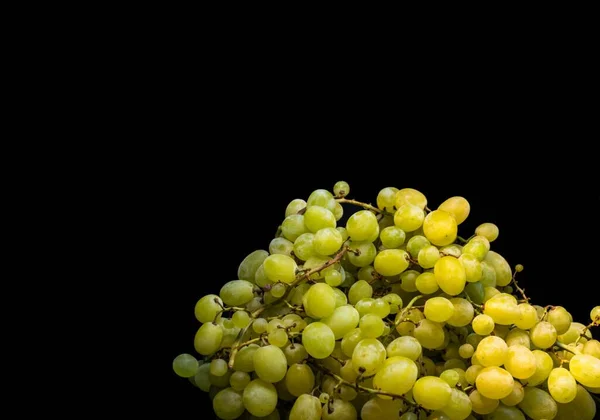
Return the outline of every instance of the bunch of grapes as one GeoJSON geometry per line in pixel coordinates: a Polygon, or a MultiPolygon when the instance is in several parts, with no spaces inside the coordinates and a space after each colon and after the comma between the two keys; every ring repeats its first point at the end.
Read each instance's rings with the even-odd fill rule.
{"type": "Polygon", "coordinates": [[[323,419],[406,420],[429,419],[565,419],[592,420],[596,414],[595,394],[600,393],[600,342],[592,338],[590,327],[600,324],[600,306],[593,307],[589,326],[574,321],[565,307],[533,305],[514,279],[523,266],[510,267],[505,258],[490,248],[500,231],[493,223],[482,223],[468,240],[457,235],[459,226],[469,216],[470,206],[466,198],[453,196],[431,211],[425,196],[415,189],[386,187],[379,192],[375,206],[347,198],[350,190],[347,182],[339,181],[331,191],[316,190],[306,199],[294,199],[285,210],[285,218],[267,249],[252,252],[240,263],[236,280],[226,282],[217,294],[201,297],[194,309],[200,325],[193,342],[199,357],[182,353],[172,362],[175,373],[210,395],[217,418],[314,420],[323,419]],[[362,207],[348,218],[345,228],[337,225],[344,212],[342,205],[362,207]]]}

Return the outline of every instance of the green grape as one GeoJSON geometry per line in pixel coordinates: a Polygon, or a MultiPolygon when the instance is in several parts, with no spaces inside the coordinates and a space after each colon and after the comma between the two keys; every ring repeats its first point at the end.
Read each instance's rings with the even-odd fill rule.
{"type": "Polygon", "coordinates": [[[415,328],[415,324],[419,322],[425,318],[422,312],[418,309],[411,308],[408,312],[404,314],[401,312],[399,312],[396,317],[395,322],[397,323],[396,329],[401,336],[406,336],[413,335],[415,328]],[[407,319],[413,322],[404,321],[406,319],[407,319]]]}
{"type": "Polygon", "coordinates": [[[416,230],[422,226],[425,216],[423,209],[410,203],[406,203],[398,208],[394,215],[394,222],[395,226],[401,229],[406,232],[412,232],[416,230]]]}
{"type": "Polygon", "coordinates": [[[293,243],[287,239],[280,237],[272,239],[269,245],[269,254],[280,254],[289,256],[293,250],[293,243]]]}
{"type": "Polygon", "coordinates": [[[286,345],[283,349],[284,354],[286,358],[288,366],[298,363],[304,360],[309,356],[305,348],[302,344],[295,343],[291,343],[286,345]]]}
{"type": "Polygon", "coordinates": [[[395,339],[389,343],[386,349],[387,355],[390,358],[396,356],[400,356],[405,357],[411,360],[416,361],[422,353],[422,347],[418,340],[411,336],[403,336],[395,339]]]}
{"type": "Polygon", "coordinates": [[[548,378],[548,390],[553,399],[557,402],[565,404],[575,399],[577,392],[577,384],[571,373],[565,368],[560,367],[552,370],[548,378]]]}
{"type": "Polygon", "coordinates": [[[302,318],[302,317],[296,314],[287,314],[282,319],[283,327],[293,332],[298,332],[302,330],[306,326],[306,322],[302,318]]]}
{"type": "Polygon", "coordinates": [[[484,287],[489,287],[496,288],[496,273],[494,269],[490,264],[485,261],[481,261],[482,273],[482,277],[480,281],[484,287]]]}
{"type": "Polygon", "coordinates": [[[461,360],[458,358],[454,358],[446,361],[443,365],[443,370],[447,370],[458,369],[464,370],[467,368],[465,362],[461,360]]]}
{"type": "Polygon", "coordinates": [[[223,301],[218,295],[210,294],[203,297],[196,303],[195,308],[195,315],[196,319],[202,323],[212,322],[216,317],[222,310],[223,301]]]}
{"type": "Polygon", "coordinates": [[[455,257],[446,256],[439,259],[434,268],[434,274],[440,288],[446,293],[453,296],[457,295],[463,291],[466,283],[466,276],[465,271],[461,263],[455,257]]]}
{"type": "Polygon", "coordinates": [[[288,336],[284,329],[277,329],[268,334],[268,343],[277,347],[283,347],[287,344],[288,340],[288,336]]]}
{"type": "Polygon", "coordinates": [[[304,294],[303,301],[304,309],[309,316],[316,319],[324,318],[332,314],[336,307],[336,296],[332,287],[325,283],[316,283],[304,294]]]}
{"type": "Polygon", "coordinates": [[[589,355],[593,356],[599,359],[600,359],[600,342],[597,340],[590,340],[585,343],[582,352],[589,355]]]}
{"type": "Polygon", "coordinates": [[[481,394],[478,390],[475,390],[469,394],[469,398],[472,404],[472,412],[479,414],[489,414],[493,412],[499,405],[499,401],[496,399],[492,399],[488,398],[481,394]]]}
{"type": "Polygon", "coordinates": [[[298,397],[303,394],[310,394],[315,384],[315,378],[314,374],[309,366],[305,364],[295,364],[290,366],[285,377],[286,385],[290,393],[294,396],[298,397]]]}
{"type": "Polygon", "coordinates": [[[350,263],[357,267],[364,267],[370,265],[374,261],[377,254],[376,248],[373,243],[367,242],[350,242],[348,246],[352,252],[350,252],[347,256],[350,263]],[[354,251],[359,253],[359,255],[355,255],[354,251]]]}
{"type": "Polygon", "coordinates": [[[481,365],[475,364],[473,364],[467,368],[465,373],[465,377],[469,384],[474,384],[476,383],[476,379],[479,374],[485,367],[481,365]]]}
{"type": "Polygon", "coordinates": [[[332,212],[335,210],[335,206],[337,202],[335,200],[332,194],[328,191],[324,189],[319,189],[312,192],[309,197],[307,201],[307,207],[309,208],[312,206],[317,206],[325,208],[332,212]]]}
{"type": "Polygon", "coordinates": [[[423,248],[419,251],[418,256],[418,262],[421,267],[426,268],[433,268],[435,264],[440,258],[440,253],[438,248],[432,245],[423,248]]]}
{"type": "Polygon", "coordinates": [[[454,217],[449,213],[442,210],[434,210],[426,216],[423,222],[423,231],[426,238],[433,244],[439,246],[449,245],[455,241],[457,236],[457,223],[454,217]]]}
{"type": "Polygon", "coordinates": [[[345,181],[339,181],[335,183],[333,190],[336,197],[343,197],[348,195],[350,191],[350,189],[349,184],[345,181]]]}
{"type": "Polygon", "coordinates": [[[194,377],[198,370],[199,364],[195,357],[189,354],[179,354],[173,361],[173,369],[176,374],[181,377],[186,378],[194,377]]]}
{"type": "Polygon", "coordinates": [[[354,305],[362,299],[367,298],[371,298],[373,291],[373,287],[363,280],[359,280],[353,284],[350,288],[348,292],[348,299],[350,304],[354,305]]]}
{"type": "Polygon", "coordinates": [[[251,379],[250,375],[245,372],[237,371],[233,372],[229,380],[230,385],[233,389],[237,391],[242,391],[250,383],[251,379]]]}
{"type": "Polygon", "coordinates": [[[278,394],[275,386],[267,381],[260,379],[255,379],[246,386],[243,391],[243,402],[244,406],[249,413],[257,417],[264,417],[275,411],[278,399],[278,394]]]}
{"type": "Polygon", "coordinates": [[[365,403],[361,410],[361,419],[366,420],[380,420],[385,419],[398,420],[400,419],[405,420],[405,418],[399,417],[399,413],[403,408],[403,404],[401,400],[384,399],[376,397],[373,397],[365,403]]]}
{"type": "Polygon", "coordinates": [[[305,201],[301,199],[295,199],[290,202],[286,208],[285,215],[286,218],[291,215],[293,215],[297,214],[300,210],[304,209],[307,205],[306,201],[305,201]]]}
{"type": "Polygon", "coordinates": [[[508,347],[515,345],[521,345],[529,349],[531,348],[531,344],[529,335],[527,331],[522,330],[518,328],[512,328],[508,333],[504,339],[508,347]]]}
{"type": "Polygon", "coordinates": [[[357,420],[357,412],[355,407],[349,402],[338,398],[333,400],[331,408],[327,407],[323,407],[321,420],[357,420]]]}
{"type": "MultiPolygon", "coordinates": [[[[343,282],[343,276],[341,272],[331,267],[323,271],[324,276],[327,284],[332,287],[336,287],[342,284],[343,282]]],[[[343,270],[343,268],[340,269],[343,270]]]]}
{"type": "Polygon", "coordinates": [[[537,364],[536,359],[530,349],[522,345],[517,344],[509,347],[504,365],[505,369],[514,377],[520,379],[525,379],[531,377],[535,372],[537,368],[537,364]]]}
{"type": "Polygon", "coordinates": [[[530,330],[530,334],[531,342],[537,347],[541,349],[546,349],[552,346],[556,342],[557,336],[557,332],[554,326],[550,323],[546,321],[542,321],[537,324],[530,330]]]}
{"type": "MultiPolygon", "coordinates": [[[[315,255],[309,258],[303,265],[303,270],[310,270],[321,266],[328,261],[327,257],[315,255]]],[[[323,279],[324,275],[322,271],[320,272],[311,274],[309,279],[316,280],[323,279]]]]}
{"type": "Polygon", "coordinates": [[[471,344],[465,343],[459,347],[459,354],[461,358],[467,359],[471,358],[474,352],[474,348],[471,344]]]}
{"type": "Polygon", "coordinates": [[[348,303],[347,298],[347,297],[343,291],[337,288],[333,288],[336,300],[336,308],[342,306],[346,305],[348,303]]]}
{"type": "MultiPolygon", "coordinates": [[[[286,217],[282,223],[281,228],[282,233],[285,238],[293,242],[302,234],[306,232],[307,227],[305,226],[306,222],[305,218],[306,214],[311,214],[311,223],[316,218],[315,213],[319,212],[314,210],[309,213],[308,209],[304,215],[297,214],[293,214],[286,217]]],[[[319,209],[325,211],[329,211],[320,207],[316,207],[312,209],[319,209]]],[[[336,222],[332,213],[331,217],[334,223],[336,222]]]]}
{"type": "Polygon", "coordinates": [[[262,334],[262,333],[267,331],[267,328],[268,322],[266,319],[262,318],[258,318],[252,323],[252,327],[254,331],[258,334],[262,334]]]}
{"type": "Polygon", "coordinates": [[[493,297],[501,293],[499,290],[494,287],[484,287],[484,303],[491,299],[493,297]]]}
{"type": "Polygon", "coordinates": [[[289,415],[289,420],[320,420],[322,417],[322,408],[320,403],[319,398],[308,394],[303,394],[295,401],[289,415]]]}
{"type": "Polygon", "coordinates": [[[345,242],[349,237],[349,235],[345,227],[337,226],[336,229],[341,234],[343,242],[345,242]]]}
{"type": "Polygon", "coordinates": [[[335,335],[328,325],[321,322],[313,322],[304,329],[302,333],[302,342],[309,355],[317,359],[323,359],[329,356],[333,352],[335,345],[335,335]]]}
{"type": "Polygon", "coordinates": [[[393,249],[398,248],[403,245],[406,239],[406,233],[401,229],[395,226],[390,226],[381,230],[380,234],[380,238],[383,246],[387,249],[393,249]]]}
{"type": "Polygon", "coordinates": [[[255,274],[255,278],[254,281],[256,285],[262,288],[273,283],[272,281],[268,279],[265,273],[264,268],[264,264],[261,264],[257,270],[255,274]]]}
{"type": "Polygon", "coordinates": [[[362,335],[367,338],[375,338],[379,337],[383,334],[384,328],[384,323],[380,317],[374,314],[365,314],[360,320],[359,327],[362,331],[362,335]]]}
{"type": "Polygon", "coordinates": [[[438,208],[438,210],[441,210],[451,214],[455,219],[458,226],[465,221],[469,214],[470,210],[470,205],[464,197],[456,196],[448,199],[441,204],[438,208]]]}
{"type": "Polygon", "coordinates": [[[535,308],[531,305],[527,303],[522,303],[518,305],[519,315],[515,323],[517,327],[523,330],[528,330],[535,326],[538,322],[537,312],[535,308]]]}
{"type": "Polygon", "coordinates": [[[480,282],[476,282],[472,283],[467,283],[465,287],[465,292],[473,302],[480,305],[483,303],[484,295],[484,285],[480,282]]]}
{"type": "Polygon", "coordinates": [[[548,311],[547,317],[547,321],[554,326],[558,335],[564,334],[568,331],[572,321],[572,317],[570,313],[566,311],[564,307],[559,306],[555,306],[548,311]]]}
{"type": "Polygon", "coordinates": [[[267,333],[269,334],[279,329],[284,328],[285,328],[282,320],[278,319],[272,319],[272,320],[268,322],[267,329],[267,333]]]}
{"type": "Polygon", "coordinates": [[[334,228],[326,228],[318,230],[314,236],[313,243],[314,250],[319,254],[326,256],[332,255],[333,254],[340,249],[343,241],[341,233],[334,228]]]}
{"type": "Polygon", "coordinates": [[[504,340],[496,336],[488,336],[481,340],[478,345],[475,353],[478,359],[483,366],[487,367],[500,366],[504,364],[508,356],[508,348],[504,340]]]}
{"type": "Polygon", "coordinates": [[[368,266],[361,267],[358,271],[357,276],[358,280],[363,280],[369,282],[367,283],[375,282],[377,279],[377,273],[372,265],[368,265],[368,266]]]}
{"type": "Polygon", "coordinates": [[[284,283],[275,283],[272,287],[270,291],[273,297],[278,298],[282,297],[285,293],[287,289],[284,283]]]}
{"type": "Polygon", "coordinates": [[[407,292],[417,292],[416,284],[416,280],[420,273],[415,270],[407,270],[402,273],[399,277],[401,281],[400,286],[401,284],[401,289],[407,292]]]}
{"type": "MultiPolygon", "coordinates": [[[[390,311],[390,305],[384,299],[380,298],[374,300],[370,308],[370,313],[371,313],[377,316],[382,319],[389,315],[390,311]]],[[[400,299],[399,297],[398,295],[398,299],[400,299]]]]}
{"type": "Polygon", "coordinates": [[[458,390],[459,389],[452,388],[450,398],[446,405],[442,408],[442,412],[447,415],[450,420],[463,420],[467,419],[470,415],[472,411],[472,405],[471,401],[467,395],[463,392],[458,390]]]}
{"type": "Polygon", "coordinates": [[[396,192],[395,200],[394,203],[396,208],[400,208],[403,204],[409,203],[417,206],[423,210],[427,205],[427,200],[424,194],[423,194],[417,190],[410,188],[403,188],[396,192]]]}
{"type": "Polygon", "coordinates": [[[394,208],[395,200],[398,189],[393,187],[386,187],[379,191],[376,201],[377,203],[377,207],[381,210],[385,210],[389,212],[393,212],[394,208]]]}
{"type": "Polygon", "coordinates": [[[506,293],[511,294],[515,291],[514,290],[511,285],[507,286],[506,285],[503,289],[503,292],[506,293]]]}
{"type": "Polygon", "coordinates": [[[458,368],[453,368],[451,369],[457,372],[459,376],[459,380],[458,381],[457,386],[460,386],[462,390],[463,389],[466,388],[469,384],[469,383],[466,378],[466,368],[460,368],[456,367],[458,368]]]}
{"type": "Polygon", "coordinates": [[[499,293],[485,302],[484,309],[484,314],[489,315],[494,320],[495,324],[506,325],[510,325],[515,323],[519,319],[520,311],[518,307],[516,299],[514,296],[504,293],[499,293]]]}
{"type": "Polygon", "coordinates": [[[254,285],[250,282],[243,280],[234,280],[226,283],[220,290],[220,297],[225,304],[229,306],[241,306],[253,299],[254,296],[253,291],[254,285]]]}
{"type": "Polygon", "coordinates": [[[354,349],[358,343],[364,338],[359,328],[356,328],[345,334],[342,340],[341,345],[342,350],[345,356],[352,357],[354,349]]]}
{"type": "Polygon", "coordinates": [[[210,375],[220,377],[224,375],[228,372],[228,368],[227,363],[225,360],[221,359],[213,359],[210,364],[210,375]]]}
{"type": "Polygon", "coordinates": [[[600,306],[596,306],[591,310],[590,315],[590,317],[592,321],[595,321],[600,322],[600,306]]]}
{"type": "Polygon", "coordinates": [[[479,237],[474,237],[466,244],[464,246],[462,250],[462,255],[469,255],[474,258],[478,261],[483,262],[490,248],[489,243],[485,238],[479,237]]]}
{"type": "Polygon", "coordinates": [[[373,242],[379,233],[379,226],[375,214],[367,210],[362,210],[353,214],[348,220],[346,224],[346,228],[352,241],[364,241],[373,242]]]}
{"type": "Polygon", "coordinates": [[[346,385],[343,385],[336,388],[338,382],[334,379],[328,376],[325,376],[321,384],[322,391],[328,394],[335,399],[340,398],[345,401],[350,401],[356,398],[358,394],[354,388],[346,385]]]}
{"type": "Polygon", "coordinates": [[[240,328],[245,328],[250,322],[250,315],[245,311],[237,311],[233,314],[231,319],[235,327],[240,328]]]}
{"type": "Polygon", "coordinates": [[[466,276],[466,281],[472,283],[481,280],[483,273],[483,269],[479,260],[474,256],[466,253],[461,255],[458,259],[463,266],[466,276]]]}
{"type": "Polygon", "coordinates": [[[418,370],[414,361],[404,357],[398,356],[398,359],[392,364],[390,364],[380,369],[376,374],[373,380],[373,384],[375,388],[383,391],[400,395],[404,394],[410,390],[416,382],[418,375],[418,370]]]}
{"type": "Polygon", "coordinates": [[[546,380],[554,366],[551,358],[546,352],[539,350],[533,350],[532,352],[536,360],[536,370],[534,374],[523,382],[530,386],[535,386],[540,384],[546,380]]]}
{"type": "Polygon", "coordinates": [[[239,279],[254,282],[255,274],[258,268],[268,256],[270,254],[264,250],[256,250],[251,253],[247,256],[244,259],[239,265],[237,275],[239,279]]]}
{"type": "Polygon", "coordinates": [[[200,354],[205,356],[213,354],[220,348],[223,337],[223,330],[221,326],[210,322],[203,324],[196,333],[194,340],[194,346],[196,351],[200,354]]]}
{"type": "Polygon", "coordinates": [[[600,359],[597,358],[588,354],[576,354],[571,359],[569,365],[570,372],[578,382],[587,387],[596,388],[600,387],[600,359]]]}
{"type": "Polygon", "coordinates": [[[394,276],[399,274],[408,268],[409,263],[407,259],[408,255],[405,250],[395,249],[387,249],[378,253],[374,259],[374,267],[377,272],[384,276],[394,276]]]}
{"type": "Polygon", "coordinates": [[[227,420],[232,420],[241,416],[244,411],[244,404],[241,393],[230,388],[226,388],[218,392],[213,399],[213,409],[215,413],[220,419],[227,420]]]}
{"type": "Polygon", "coordinates": [[[323,404],[326,404],[329,400],[329,394],[325,393],[321,393],[319,396],[319,402],[323,404]]]}
{"type": "Polygon", "coordinates": [[[329,327],[334,334],[335,340],[338,340],[344,337],[344,335],[356,328],[360,321],[359,313],[352,305],[345,305],[343,306],[337,307],[331,315],[322,319],[321,322],[329,327]]]}
{"type": "Polygon", "coordinates": [[[301,261],[306,261],[310,258],[316,256],[316,252],[314,248],[314,233],[304,233],[297,237],[294,243],[294,249],[293,247],[294,255],[297,256],[301,261]]]}
{"type": "Polygon", "coordinates": [[[556,416],[558,408],[556,403],[549,393],[543,390],[533,387],[526,387],[524,390],[524,398],[517,406],[528,416],[533,420],[552,419],[556,416]]]}
{"type": "Polygon", "coordinates": [[[335,228],[336,224],[335,215],[329,209],[317,206],[308,207],[304,215],[304,224],[306,229],[298,234],[304,233],[307,231],[315,233],[322,229],[327,228],[335,228]]]}
{"type": "Polygon", "coordinates": [[[247,346],[240,349],[235,359],[235,362],[233,368],[234,370],[249,373],[255,371],[254,364],[254,353],[258,350],[259,346],[255,344],[251,344],[247,346]]]}
{"type": "Polygon", "coordinates": [[[443,408],[449,401],[452,393],[449,385],[440,378],[432,376],[424,376],[416,381],[413,388],[413,397],[416,402],[425,408],[431,410],[437,410],[443,408]]]}
{"type": "Polygon", "coordinates": [[[452,303],[447,299],[443,297],[434,297],[429,299],[425,302],[424,313],[425,317],[430,320],[436,322],[445,322],[451,318],[454,312],[454,307],[452,303]]]}
{"type": "Polygon", "coordinates": [[[442,358],[445,360],[447,360],[455,358],[459,358],[459,345],[453,340],[449,343],[447,347],[443,349],[444,353],[443,351],[442,358]]]}
{"type": "Polygon", "coordinates": [[[524,414],[518,408],[514,407],[507,406],[500,404],[495,410],[494,412],[484,416],[484,420],[526,420],[524,414]]]}
{"type": "Polygon", "coordinates": [[[501,399],[502,403],[507,406],[514,406],[521,402],[524,396],[524,392],[523,385],[518,381],[514,381],[513,385],[513,389],[509,395],[501,399]]]}
{"type": "Polygon", "coordinates": [[[578,338],[584,345],[587,340],[592,338],[591,333],[583,324],[576,322],[572,322],[571,325],[566,333],[557,337],[558,341],[559,341],[565,344],[569,344],[575,342],[578,338]],[[586,338],[579,336],[585,334],[586,338]]]}
{"type": "Polygon", "coordinates": [[[442,328],[439,324],[426,319],[420,321],[418,326],[414,330],[414,337],[418,340],[422,347],[429,349],[435,349],[444,343],[444,332],[442,328]]]}
{"type": "Polygon", "coordinates": [[[457,244],[453,244],[445,246],[439,248],[440,252],[443,252],[444,254],[458,258],[462,255],[463,251],[463,247],[457,244]]]}
{"type": "Polygon", "coordinates": [[[486,238],[490,242],[496,240],[499,234],[499,229],[495,224],[491,223],[484,223],[480,225],[475,229],[476,235],[482,236],[486,238]]]}
{"type": "Polygon", "coordinates": [[[490,264],[494,269],[496,273],[496,280],[497,286],[503,287],[508,285],[512,280],[512,272],[510,267],[506,260],[499,254],[495,252],[490,250],[487,254],[484,260],[490,264]]]}
{"type": "Polygon", "coordinates": [[[287,283],[292,283],[296,278],[297,263],[292,258],[286,255],[276,254],[275,255],[271,255],[263,262],[265,273],[268,279],[274,282],[280,281],[287,283]]]}
{"type": "Polygon", "coordinates": [[[418,258],[418,255],[421,250],[431,245],[430,241],[424,236],[420,235],[415,235],[409,239],[407,243],[406,248],[412,258],[418,258]]]}
{"type": "Polygon", "coordinates": [[[440,376],[440,379],[444,380],[450,387],[454,388],[458,382],[460,377],[459,376],[458,372],[455,371],[451,369],[442,372],[440,376]]]}
{"type": "MultiPolygon", "coordinates": [[[[414,413],[412,412],[407,412],[403,414],[399,418],[399,420],[418,420],[418,416],[414,413]]],[[[391,417],[382,417],[385,418],[393,418],[391,417]]],[[[375,419],[375,417],[372,418],[375,419]]]]}
{"type": "Polygon", "coordinates": [[[435,278],[435,275],[431,272],[424,272],[417,277],[415,282],[415,286],[420,293],[425,294],[432,294],[439,290],[439,286],[435,278]]]}
{"type": "Polygon", "coordinates": [[[474,315],[474,309],[470,302],[465,299],[461,298],[451,298],[450,301],[454,306],[454,310],[453,314],[449,320],[447,321],[448,325],[455,327],[463,327],[471,323],[473,319],[474,315]]]}
{"type": "Polygon", "coordinates": [[[384,296],[383,295],[382,301],[383,300],[388,303],[390,314],[394,314],[398,313],[400,307],[402,307],[403,303],[402,299],[398,294],[394,293],[389,293],[384,296]]]}
{"type": "Polygon", "coordinates": [[[355,371],[359,373],[364,369],[363,376],[368,376],[373,375],[386,359],[386,350],[382,343],[375,339],[371,338],[363,338],[354,348],[352,355],[352,363],[355,371]]]}
{"type": "Polygon", "coordinates": [[[273,345],[261,347],[254,352],[253,358],[255,371],[259,378],[265,381],[273,383],[282,380],[285,376],[287,369],[287,360],[282,350],[278,347],[273,345]]]}
{"type": "Polygon", "coordinates": [[[554,420],[570,420],[574,419],[581,420],[591,420],[596,419],[596,404],[594,400],[587,390],[580,385],[577,385],[577,393],[575,399],[570,402],[565,404],[557,403],[557,414],[554,420]]]}

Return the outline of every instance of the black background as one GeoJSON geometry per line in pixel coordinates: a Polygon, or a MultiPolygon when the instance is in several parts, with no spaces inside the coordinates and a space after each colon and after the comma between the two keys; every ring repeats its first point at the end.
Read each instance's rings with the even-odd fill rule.
{"type": "MultiPolygon", "coordinates": [[[[586,168],[574,165],[570,170],[559,164],[563,158],[555,155],[552,161],[539,155],[526,157],[506,146],[507,156],[497,156],[491,146],[471,155],[454,155],[449,148],[411,141],[417,149],[403,148],[401,140],[380,142],[375,139],[357,139],[354,146],[344,140],[308,140],[299,144],[281,139],[272,144],[250,141],[241,148],[230,141],[214,144],[212,151],[194,148],[173,150],[158,159],[140,178],[143,205],[138,216],[145,221],[140,238],[146,253],[145,263],[149,286],[157,290],[147,309],[152,315],[151,335],[143,345],[154,354],[151,366],[156,387],[161,390],[156,403],[165,404],[171,418],[185,418],[191,415],[213,418],[209,397],[172,372],[172,359],[180,353],[194,353],[193,338],[199,325],[194,316],[194,304],[204,294],[217,293],[224,283],[235,278],[240,261],[254,249],[266,249],[284,215],[285,207],[294,198],[306,199],[313,189],[324,188],[331,190],[337,180],[346,180],[351,186],[350,198],[374,203],[379,189],[388,186],[417,188],[427,196],[429,208],[435,208],[448,197],[461,194],[471,203],[471,215],[459,228],[459,235],[468,238],[478,224],[489,221],[499,225],[500,235],[491,247],[505,256],[511,266],[521,262],[526,268],[520,275],[520,284],[536,304],[564,305],[578,322],[587,323],[590,309],[600,301],[591,288],[598,281],[593,268],[598,257],[596,245],[600,230],[595,213],[599,203],[596,184],[586,168]]],[[[356,210],[345,204],[346,213],[356,210]]]]}

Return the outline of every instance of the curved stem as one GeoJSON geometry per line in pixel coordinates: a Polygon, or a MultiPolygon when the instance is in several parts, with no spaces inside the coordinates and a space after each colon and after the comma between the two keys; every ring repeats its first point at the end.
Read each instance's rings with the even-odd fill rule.
{"type": "Polygon", "coordinates": [[[341,198],[337,198],[336,201],[340,203],[345,203],[357,205],[362,207],[368,210],[370,210],[378,214],[383,213],[381,210],[369,204],[360,202],[352,199],[341,198]]]}
{"type": "Polygon", "coordinates": [[[554,346],[556,346],[562,349],[570,352],[577,355],[577,354],[581,354],[579,351],[579,350],[573,348],[558,341],[554,343],[554,346]]]}
{"type": "Polygon", "coordinates": [[[418,299],[423,298],[423,295],[418,295],[414,297],[404,309],[403,308],[400,316],[399,316],[397,321],[394,323],[397,327],[401,322],[404,322],[404,316],[407,311],[411,309],[412,306],[418,299]]]}

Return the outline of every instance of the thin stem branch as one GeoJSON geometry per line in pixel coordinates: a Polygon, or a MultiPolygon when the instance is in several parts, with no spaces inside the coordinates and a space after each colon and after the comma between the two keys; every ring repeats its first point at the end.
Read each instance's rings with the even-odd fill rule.
{"type": "Polygon", "coordinates": [[[591,323],[584,327],[574,344],[577,345],[581,339],[581,338],[586,337],[587,339],[586,333],[591,327],[599,325],[598,324],[597,320],[591,322],[591,323]]]}
{"type": "Polygon", "coordinates": [[[418,295],[414,297],[404,309],[403,308],[400,316],[399,316],[397,321],[394,323],[397,327],[401,322],[404,322],[404,318],[406,313],[407,312],[411,309],[412,305],[419,299],[423,297],[423,295],[418,295]]]}
{"type": "Polygon", "coordinates": [[[360,206],[368,210],[370,210],[378,214],[383,213],[381,210],[369,204],[360,202],[356,200],[343,198],[337,198],[336,201],[340,203],[344,203],[353,204],[359,206],[360,206]]]}
{"type": "Polygon", "coordinates": [[[574,354],[580,354],[580,352],[576,349],[562,343],[558,341],[556,341],[553,345],[562,349],[570,352],[574,354]]]}
{"type": "Polygon", "coordinates": [[[512,278],[512,282],[523,298],[526,302],[529,302],[530,298],[528,298],[525,294],[525,289],[522,289],[518,284],[516,280],[516,275],[518,271],[517,272],[516,268],[512,278]]]}

